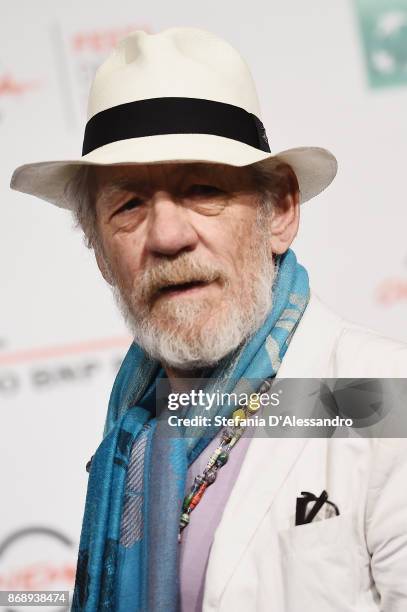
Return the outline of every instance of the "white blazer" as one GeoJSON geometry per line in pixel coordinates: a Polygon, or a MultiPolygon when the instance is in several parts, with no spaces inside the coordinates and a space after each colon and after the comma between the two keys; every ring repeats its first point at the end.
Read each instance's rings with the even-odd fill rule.
{"type": "MultiPolygon", "coordinates": [[[[407,440],[356,438],[261,438],[252,440],[214,537],[206,573],[203,604],[203,612],[407,612],[407,440]],[[324,488],[340,510],[340,515],[295,527],[295,503],[302,490],[319,495],[324,488]]],[[[314,378],[397,377],[407,378],[407,345],[388,339],[345,320],[333,313],[312,293],[308,306],[290,344],[278,374],[280,378],[310,377],[314,378]]]]}

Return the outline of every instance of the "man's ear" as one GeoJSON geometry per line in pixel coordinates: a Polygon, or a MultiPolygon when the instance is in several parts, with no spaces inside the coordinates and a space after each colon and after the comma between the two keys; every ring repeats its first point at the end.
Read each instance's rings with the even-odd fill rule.
{"type": "Polygon", "coordinates": [[[286,252],[297,234],[299,225],[300,205],[299,191],[296,192],[289,192],[285,197],[274,204],[272,210],[270,218],[270,227],[271,235],[270,242],[273,253],[280,254],[286,252]]]}
{"type": "Polygon", "coordinates": [[[97,264],[101,273],[103,277],[107,283],[113,286],[114,282],[107,264],[103,254],[99,248],[95,246],[94,252],[97,264]]]}

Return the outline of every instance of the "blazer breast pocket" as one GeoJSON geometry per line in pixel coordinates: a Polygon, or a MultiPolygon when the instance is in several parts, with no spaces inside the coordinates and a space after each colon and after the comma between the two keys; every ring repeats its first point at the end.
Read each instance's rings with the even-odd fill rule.
{"type": "Polygon", "coordinates": [[[278,533],[278,540],[281,557],[284,592],[288,612],[306,609],[327,612],[349,612],[355,610],[359,589],[360,551],[355,521],[353,515],[341,514],[341,515],[283,530],[278,533]]]}
{"type": "Polygon", "coordinates": [[[334,517],[321,520],[316,520],[310,523],[289,528],[279,532],[280,543],[287,554],[290,553],[307,554],[317,547],[329,547],[342,546],[344,536],[346,540],[351,540],[354,535],[354,529],[351,515],[342,514],[334,517]]]}

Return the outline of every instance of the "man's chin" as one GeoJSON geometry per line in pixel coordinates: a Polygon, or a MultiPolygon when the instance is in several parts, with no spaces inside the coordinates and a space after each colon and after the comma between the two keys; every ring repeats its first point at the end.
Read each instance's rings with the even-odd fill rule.
{"type": "Polygon", "coordinates": [[[171,312],[171,310],[162,308],[157,310],[148,320],[143,327],[149,329],[156,336],[163,334],[168,337],[172,336],[177,337],[184,342],[196,343],[197,339],[201,339],[208,335],[216,335],[219,331],[219,327],[222,323],[219,313],[212,313],[212,316],[208,316],[207,312],[171,312]]]}
{"type": "Polygon", "coordinates": [[[142,322],[135,323],[131,318],[127,320],[138,344],[151,356],[173,367],[184,369],[196,367],[207,367],[215,364],[235,348],[243,340],[240,334],[238,338],[231,322],[233,317],[221,310],[211,312],[211,316],[208,316],[208,309],[204,308],[203,312],[192,314],[182,313],[182,316],[175,316],[165,312],[156,312],[142,322]]]}
{"type": "Polygon", "coordinates": [[[150,324],[168,331],[175,331],[178,327],[189,328],[196,330],[205,325],[209,324],[214,320],[219,320],[223,306],[218,302],[220,301],[202,297],[198,298],[191,295],[181,295],[168,298],[164,297],[154,302],[151,306],[147,317],[150,324]]]}

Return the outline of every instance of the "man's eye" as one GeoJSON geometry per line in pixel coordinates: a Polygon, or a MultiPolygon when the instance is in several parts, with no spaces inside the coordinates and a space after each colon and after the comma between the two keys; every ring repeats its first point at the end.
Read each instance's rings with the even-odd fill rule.
{"type": "Polygon", "coordinates": [[[131,210],[139,206],[142,202],[143,201],[139,198],[133,198],[127,202],[117,210],[118,213],[129,210],[131,210]]]}
{"type": "Polygon", "coordinates": [[[216,187],[211,185],[201,184],[195,184],[191,186],[186,191],[187,195],[198,196],[211,196],[218,195],[222,193],[222,191],[216,187]]]}

